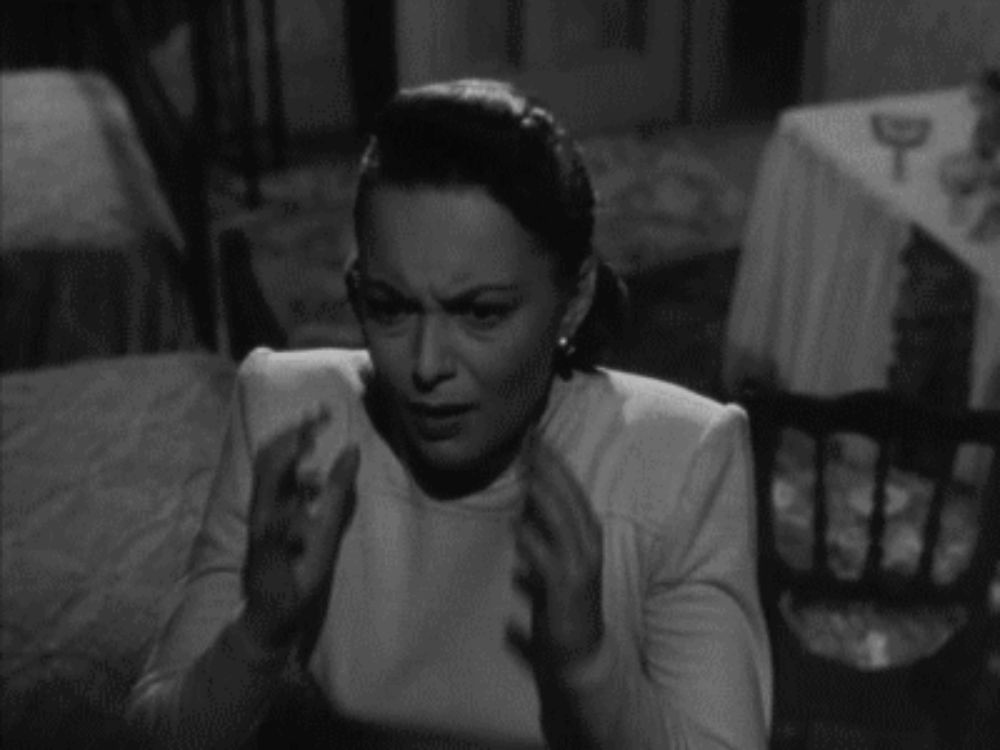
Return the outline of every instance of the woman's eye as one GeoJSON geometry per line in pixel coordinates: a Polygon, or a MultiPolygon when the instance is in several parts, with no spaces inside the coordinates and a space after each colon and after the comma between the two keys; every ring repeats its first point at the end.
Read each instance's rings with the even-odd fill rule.
{"type": "Polygon", "coordinates": [[[472,305],[465,311],[465,318],[477,326],[487,328],[498,324],[504,320],[510,312],[510,308],[506,306],[494,305],[472,305]]]}
{"type": "Polygon", "coordinates": [[[380,324],[385,325],[390,325],[398,322],[402,319],[406,312],[405,306],[398,302],[389,300],[375,299],[368,299],[365,305],[371,318],[380,324]]]}

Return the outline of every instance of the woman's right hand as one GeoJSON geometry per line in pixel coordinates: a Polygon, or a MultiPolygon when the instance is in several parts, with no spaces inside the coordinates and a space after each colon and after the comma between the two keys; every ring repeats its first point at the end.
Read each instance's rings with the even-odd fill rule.
{"type": "Polygon", "coordinates": [[[259,451],[254,462],[254,487],[249,517],[249,536],[247,556],[243,569],[244,623],[251,636],[265,650],[277,650],[290,646],[308,630],[317,630],[325,614],[335,562],[342,537],[353,513],[355,502],[354,484],[359,459],[357,446],[349,446],[338,457],[327,477],[303,476],[299,465],[314,447],[317,431],[330,420],[329,410],[321,408],[317,413],[307,416],[298,424],[279,434],[259,451]]]}

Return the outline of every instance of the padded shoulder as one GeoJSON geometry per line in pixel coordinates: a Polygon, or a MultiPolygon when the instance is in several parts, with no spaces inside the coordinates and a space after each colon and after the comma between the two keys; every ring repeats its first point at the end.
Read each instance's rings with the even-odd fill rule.
{"type": "Polygon", "coordinates": [[[358,350],[322,349],[282,352],[259,348],[252,351],[240,365],[238,377],[241,404],[251,449],[255,451],[267,439],[290,426],[323,403],[332,413],[332,423],[342,435],[350,435],[356,430],[361,408],[361,400],[370,367],[367,352],[358,350]]]}
{"type": "Polygon", "coordinates": [[[741,441],[746,441],[746,415],[740,407],[720,403],[676,385],[646,377],[609,370],[582,376],[553,421],[553,435],[585,484],[591,488],[596,512],[627,518],[656,533],[675,523],[683,505],[691,500],[693,486],[711,480],[709,474],[723,472],[731,454],[744,451],[741,441]]]}

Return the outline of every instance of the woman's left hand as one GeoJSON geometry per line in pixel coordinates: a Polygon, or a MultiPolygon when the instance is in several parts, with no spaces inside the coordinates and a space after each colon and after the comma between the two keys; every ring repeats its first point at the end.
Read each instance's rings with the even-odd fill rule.
{"type": "Polygon", "coordinates": [[[602,531],[585,494],[559,455],[537,440],[532,448],[527,505],[515,531],[518,560],[515,583],[530,598],[532,617],[530,633],[513,625],[508,628],[508,641],[537,671],[552,677],[562,668],[585,658],[597,650],[603,638],[602,591],[601,579],[603,555],[602,531]]]}

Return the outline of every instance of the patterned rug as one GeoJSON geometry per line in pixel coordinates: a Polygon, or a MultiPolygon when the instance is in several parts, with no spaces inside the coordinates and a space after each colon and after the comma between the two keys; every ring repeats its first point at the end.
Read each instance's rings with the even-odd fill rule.
{"type": "MultiPolygon", "coordinates": [[[[743,221],[745,196],[689,144],[668,134],[646,139],[629,135],[596,137],[583,141],[585,157],[591,170],[599,200],[595,244],[599,253],[627,280],[634,302],[633,324],[608,357],[609,364],[667,378],[705,392],[717,391],[721,334],[736,260],[735,248],[743,221]]],[[[350,213],[355,181],[355,160],[331,158],[267,176],[262,182],[263,206],[250,212],[241,206],[243,187],[238,178],[219,179],[211,197],[216,233],[235,227],[248,237],[255,275],[291,346],[332,345],[352,346],[360,343],[356,324],[348,307],[342,276],[343,264],[354,251],[350,213]]]]}

